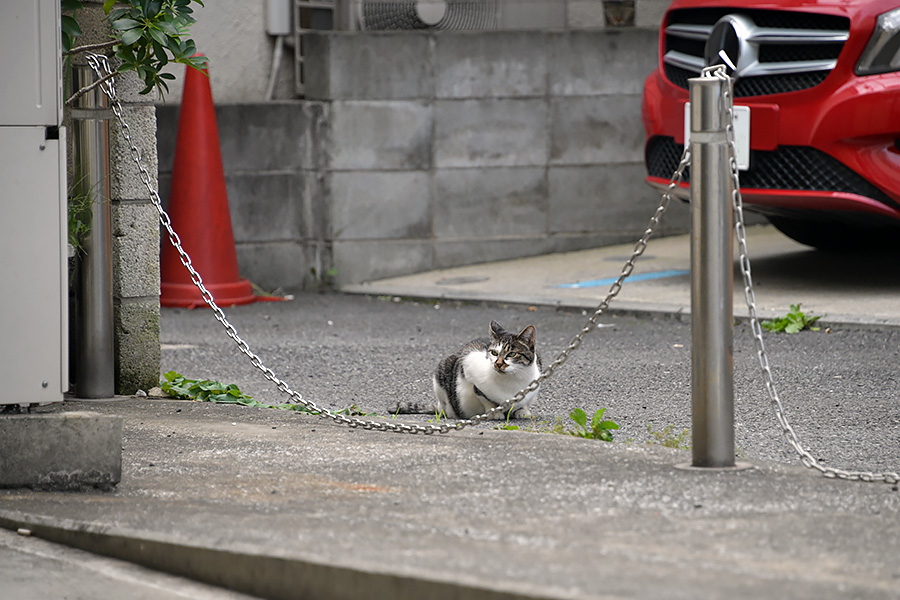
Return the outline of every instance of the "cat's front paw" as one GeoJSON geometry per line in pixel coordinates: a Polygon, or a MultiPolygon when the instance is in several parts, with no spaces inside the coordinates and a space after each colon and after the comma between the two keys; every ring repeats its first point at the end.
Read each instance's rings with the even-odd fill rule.
{"type": "Polygon", "coordinates": [[[512,413],[512,418],[519,419],[530,418],[532,415],[527,407],[519,407],[512,413]]]}
{"type": "Polygon", "coordinates": [[[489,412],[489,420],[507,420],[507,413],[501,410],[497,410],[493,412],[489,412]]]}

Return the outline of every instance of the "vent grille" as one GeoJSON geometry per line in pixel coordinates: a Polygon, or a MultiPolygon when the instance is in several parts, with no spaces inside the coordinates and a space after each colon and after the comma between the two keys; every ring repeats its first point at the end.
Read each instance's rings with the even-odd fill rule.
{"type": "Polygon", "coordinates": [[[499,23],[497,0],[362,0],[360,7],[359,20],[360,29],[372,31],[389,30],[421,30],[426,29],[449,30],[475,30],[498,29],[499,23]]]}
{"type": "MultiPolygon", "coordinates": [[[[750,170],[741,172],[740,179],[742,189],[797,190],[824,191],[850,193],[870,198],[896,209],[900,208],[892,199],[847,166],[825,153],[814,148],[802,146],[782,146],[772,151],[751,150],[750,170]]],[[[677,144],[671,136],[655,136],[649,140],[646,150],[646,163],[649,175],[668,180],[677,167],[683,151],[683,145],[677,144]]],[[[684,175],[684,181],[690,182],[689,166],[684,175]]]]}
{"type": "MultiPolygon", "coordinates": [[[[810,88],[822,82],[829,73],[820,71],[801,73],[737,79],[734,85],[734,97],[739,98],[791,92],[810,88]]],[[[666,77],[677,86],[689,90],[688,78],[698,77],[698,74],[688,70],[666,65],[665,70],[666,77]]]]}

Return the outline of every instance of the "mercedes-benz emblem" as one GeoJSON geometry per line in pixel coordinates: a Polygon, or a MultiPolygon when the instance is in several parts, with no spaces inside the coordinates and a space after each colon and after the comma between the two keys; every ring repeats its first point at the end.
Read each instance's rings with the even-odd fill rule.
{"type": "Polygon", "coordinates": [[[752,54],[749,44],[748,39],[755,25],[747,16],[736,14],[723,16],[715,25],[706,43],[704,50],[704,59],[707,66],[725,64],[729,74],[737,78],[746,64],[748,55],[752,54]],[[727,63],[721,56],[721,52],[727,55],[732,64],[736,66],[735,70],[727,67],[727,63]]]}

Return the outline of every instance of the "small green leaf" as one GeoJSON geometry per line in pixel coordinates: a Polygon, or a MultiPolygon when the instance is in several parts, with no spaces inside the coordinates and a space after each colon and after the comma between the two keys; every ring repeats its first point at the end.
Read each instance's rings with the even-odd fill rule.
{"type": "Polygon", "coordinates": [[[593,416],[591,422],[591,428],[596,430],[599,424],[606,409],[602,408],[596,411],[593,416]]]}
{"type": "Polygon", "coordinates": [[[73,37],[82,35],[82,31],[76,19],[68,15],[63,15],[61,18],[61,26],[62,32],[73,37]]]}
{"type": "Polygon", "coordinates": [[[182,53],[186,58],[197,58],[196,64],[199,66],[200,62],[205,66],[206,62],[208,61],[208,57],[194,57],[195,54],[197,54],[197,49],[193,39],[189,39],[184,42],[184,47],[182,53]]]}
{"type": "Polygon", "coordinates": [[[121,43],[126,46],[130,46],[139,40],[142,36],[142,29],[131,29],[124,32],[121,38],[121,43]]]}
{"type": "Polygon", "coordinates": [[[168,62],[168,58],[163,47],[158,43],[155,40],[152,44],[156,58],[159,63],[159,68],[164,67],[168,62]]]}
{"type": "Polygon", "coordinates": [[[114,9],[110,14],[109,12],[108,21],[111,23],[120,19],[126,15],[132,16],[131,9],[125,8],[114,9]]]}
{"type": "Polygon", "coordinates": [[[171,36],[176,37],[179,35],[179,31],[171,22],[167,21],[158,21],[156,24],[160,31],[171,36]]]}
{"type": "Polygon", "coordinates": [[[103,9],[106,14],[108,15],[116,3],[117,0],[105,0],[103,5],[103,9]]]}
{"type": "Polygon", "coordinates": [[[587,422],[587,418],[586,414],[584,410],[580,408],[575,408],[570,414],[570,418],[582,427],[586,427],[587,422]]]}
{"type": "Polygon", "coordinates": [[[147,30],[147,31],[151,38],[158,43],[163,46],[167,45],[168,36],[164,33],[157,29],[151,28],[147,30]]]}
{"type": "Polygon", "coordinates": [[[114,30],[124,31],[137,28],[140,29],[141,25],[139,22],[132,19],[126,18],[120,18],[111,22],[111,25],[114,30]]]}

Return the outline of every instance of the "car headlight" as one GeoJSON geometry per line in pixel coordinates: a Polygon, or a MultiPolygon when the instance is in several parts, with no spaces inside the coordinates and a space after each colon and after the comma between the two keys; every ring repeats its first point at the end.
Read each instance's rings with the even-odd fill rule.
{"type": "Polygon", "coordinates": [[[856,67],[856,75],[869,75],[900,70],[900,9],[897,9],[884,13],[878,17],[876,27],[856,67]]]}

